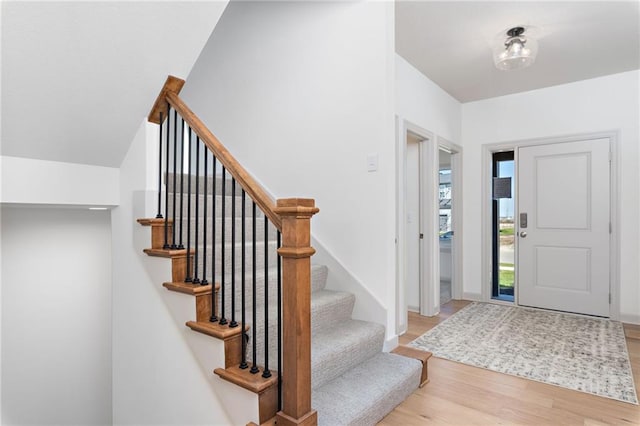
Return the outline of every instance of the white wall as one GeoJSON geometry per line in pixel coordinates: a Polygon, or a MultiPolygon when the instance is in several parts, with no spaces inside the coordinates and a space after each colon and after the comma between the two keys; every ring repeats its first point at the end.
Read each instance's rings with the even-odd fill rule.
{"type": "Polygon", "coordinates": [[[111,423],[111,278],[110,219],[108,211],[96,211],[48,208],[14,208],[2,206],[2,288],[3,294],[2,321],[2,425],[46,425],[63,424],[102,425],[111,423]]]}
{"type": "Polygon", "coordinates": [[[0,183],[1,181],[0,203],[31,204],[57,205],[112,206],[119,204],[119,169],[115,168],[23,158],[18,157],[0,156],[0,183]]]}
{"type": "MultiPolygon", "coordinates": [[[[213,376],[212,369],[203,369],[188,342],[188,333],[194,334],[184,324],[186,320],[195,318],[195,302],[192,308],[191,317],[176,319],[166,298],[185,296],[172,294],[162,287],[162,283],[170,279],[171,269],[168,259],[148,257],[141,251],[151,245],[151,230],[136,223],[136,218],[155,217],[156,191],[147,191],[158,185],[148,171],[155,170],[157,160],[149,154],[156,151],[157,126],[143,122],[120,168],[121,204],[112,210],[113,308],[113,423],[119,425],[215,425],[238,424],[230,421],[212,383],[213,376]]],[[[216,339],[209,339],[209,349],[216,339]]]]}
{"type": "Polygon", "coordinates": [[[482,291],[480,279],[481,227],[481,148],[484,144],[613,130],[619,130],[619,167],[621,179],[619,183],[621,256],[620,293],[621,319],[640,323],[639,245],[640,189],[639,160],[640,128],[639,86],[640,71],[633,71],[554,87],[464,104],[462,108],[462,140],[464,148],[464,214],[465,244],[464,250],[465,266],[464,272],[465,292],[478,294],[482,291]]]}
{"type": "Polygon", "coordinates": [[[453,143],[459,143],[461,128],[461,104],[454,98],[421,73],[403,58],[396,54],[395,59],[395,112],[397,116],[427,130],[437,136],[442,137],[453,143]]]}
{"type": "Polygon", "coordinates": [[[388,2],[231,2],[189,76],[182,95],[188,104],[249,171],[253,173],[275,197],[314,197],[321,212],[312,219],[312,232],[376,298],[386,305],[389,330],[394,330],[394,228],[395,220],[394,193],[393,26],[393,4],[388,2]],[[367,172],[366,156],[376,152],[380,158],[378,172],[367,172]]]}

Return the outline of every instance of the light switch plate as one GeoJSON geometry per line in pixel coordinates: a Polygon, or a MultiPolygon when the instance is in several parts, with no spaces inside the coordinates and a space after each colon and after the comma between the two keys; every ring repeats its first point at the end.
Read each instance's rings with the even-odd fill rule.
{"type": "Polygon", "coordinates": [[[369,172],[373,172],[378,170],[378,155],[379,154],[376,153],[367,155],[367,171],[369,172]]]}

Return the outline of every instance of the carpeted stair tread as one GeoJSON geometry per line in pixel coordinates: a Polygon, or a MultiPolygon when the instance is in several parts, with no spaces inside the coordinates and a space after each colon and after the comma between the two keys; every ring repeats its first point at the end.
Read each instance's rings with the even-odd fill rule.
{"type": "MultiPolygon", "coordinates": [[[[236,242],[242,242],[242,220],[241,216],[234,219],[230,216],[225,218],[225,242],[231,242],[233,236],[232,227],[235,222],[235,234],[236,242]]],[[[190,226],[191,236],[193,242],[195,238],[195,232],[196,218],[194,217],[188,220],[185,216],[183,223],[183,241],[187,239],[187,222],[190,226]]],[[[245,242],[250,243],[253,237],[253,228],[251,220],[245,220],[245,242]]],[[[264,220],[258,220],[256,224],[256,241],[264,241],[264,220]]],[[[207,243],[211,245],[212,237],[212,225],[215,223],[209,214],[206,220],[207,230],[207,243]]],[[[215,222],[217,241],[221,238],[222,228],[222,217],[216,217],[215,222]]],[[[273,225],[268,225],[268,236],[269,240],[276,240],[277,236],[277,230],[273,225]]],[[[199,232],[203,231],[205,221],[201,216],[198,220],[199,232]]],[[[179,217],[177,223],[180,224],[179,217]]],[[[203,238],[200,235],[199,239],[203,238]]]]}
{"type": "Polygon", "coordinates": [[[320,387],[361,363],[365,363],[370,358],[382,350],[385,332],[384,326],[376,323],[349,319],[312,336],[311,366],[312,374],[312,388],[320,387]]]}
{"type": "MultiPolygon", "coordinates": [[[[328,271],[326,266],[322,265],[312,265],[311,272],[311,289],[312,293],[325,289],[328,271]]],[[[275,297],[277,289],[276,285],[277,277],[277,260],[271,263],[268,272],[270,297],[275,297]]],[[[263,287],[265,273],[262,261],[259,268],[256,268],[256,286],[259,288],[263,287]]],[[[246,264],[245,279],[245,285],[248,290],[251,289],[253,276],[250,264],[246,264]]],[[[226,263],[225,281],[227,290],[231,288],[231,270],[230,263],[226,263]]],[[[236,268],[236,288],[240,289],[242,277],[241,274],[241,264],[238,259],[238,268],[236,268]]],[[[211,272],[211,256],[208,252],[207,256],[208,260],[206,273],[208,281],[212,281],[211,272]]],[[[216,265],[216,277],[215,282],[222,283],[221,275],[220,274],[221,270],[219,262],[216,265]]],[[[199,278],[202,278],[202,260],[199,259],[198,264],[199,278]]]]}
{"type": "MultiPolygon", "coordinates": [[[[316,317],[322,319],[328,316],[335,316],[335,322],[338,323],[350,320],[354,297],[351,293],[326,290],[319,290],[312,295],[311,303],[312,321],[316,317]],[[341,311],[337,310],[336,306],[340,307],[341,311]],[[343,307],[349,307],[348,311],[343,307]]],[[[263,319],[265,310],[264,299],[264,294],[261,289],[257,289],[256,299],[257,297],[256,316],[258,320],[259,341],[264,329],[263,319]]],[[[275,335],[276,331],[277,307],[277,298],[269,296],[268,303],[268,308],[270,321],[269,326],[275,330],[269,335],[275,335]]],[[[245,295],[247,302],[245,313],[246,317],[246,324],[251,325],[253,321],[251,306],[249,302],[252,297],[251,288],[247,287],[245,295]]],[[[241,318],[242,309],[241,306],[241,298],[237,296],[235,315],[236,319],[241,318]]],[[[227,294],[225,312],[228,319],[231,315],[231,298],[227,294]]]]}
{"type": "MultiPolygon", "coordinates": [[[[210,279],[211,273],[211,265],[213,253],[212,246],[207,246],[206,259],[204,256],[204,251],[203,246],[198,245],[197,260],[194,254],[194,268],[197,264],[198,272],[198,277],[201,278],[203,267],[203,261],[206,261],[206,265],[207,279],[210,279]]],[[[264,257],[265,247],[264,241],[256,243],[256,271],[264,271],[265,261],[264,257]]],[[[268,268],[275,268],[277,264],[277,241],[269,241],[267,246],[268,260],[268,268]]],[[[231,273],[232,263],[232,243],[225,243],[225,256],[224,258],[225,274],[231,273]]],[[[235,267],[237,277],[240,276],[242,266],[241,257],[241,244],[236,242],[235,247],[236,262],[235,267]]],[[[217,245],[215,255],[216,277],[222,272],[222,250],[220,245],[217,245]]],[[[252,271],[252,254],[253,246],[248,244],[244,247],[246,251],[245,264],[246,271],[252,271]]],[[[194,250],[193,245],[190,250],[194,250]]]]}
{"type": "MultiPolygon", "coordinates": [[[[241,260],[242,241],[240,240],[235,242],[235,244],[230,241],[226,241],[224,245],[225,253],[228,257],[231,257],[232,249],[234,247],[237,261],[241,260]]],[[[270,250],[268,253],[269,257],[276,257],[277,242],[275,238],[267,241],[270,250]]],[[[264,251],[258,252],[259,250],[263,250],[265,246],[264,238],[256,240],[256,245],[257,257],[264,256],[264,251]]],[[[253,242],[245,242],[245,252],[246,260],[252,260],[252,254],[253,242]]],[[[222,247],[219,241],[218,241],[215,247],[217,253],[222,253],[222,247]]],[[[204,253],[204,246],[200,240],[197,246],[200,253],[204,253]]],[[[213,245],[208,241],[206,245],[207,252],[211,253],[213,249],[213,245]]],[[[193,239],[190,246],[193,251],[196,247],[193,239]]],[[[183,240],[183,245],[187,246],[183,240]]]]}
{"type": "MultiPolygon", "coordinates": [[[[199,208],[198,217],[204,217],[204,206],[205,196],[201,194],[197,197],[193,193],[190,197],[185,193],[181,202],[180,198],[180,194],[176,194],[176,216],[179,220],[181,216],[185,219],[188,217],[196,217],[195,212],[196,200],[199,208]],[[189,200],[191,204],[189,212],[189,200]]],[[[228,195],[224,196],[225,208],[224,212],[226,217],[231,217],[233,210],[233,203],[235,202],[236,217],[242,216],[242,201],[240,196],[233,197],[228,195]]],[[[246,197],[245,203],[246,223],[252,222],[252,200],[246,197]]],[[[216,218],[220,218],[223,212],[222,208],[223,196],[215,195],[216,214],[216,218]]],[[[207,206],[207,216],[212,216],[214,199],[212,195],[206,196],[207,206]]],[[[169,217],[173,219],[173,194],[170,193],[168,202],[169,210],[169,217]]],[[[256,221],[264,221],[264,215],[258,206],[256,210],[256,221]]],[[[164,204],[161,212],[165,215],[164,204]]]]}
{"type": "Polygon", "coordinates": [[[355,425],[359,426],[374,425],[382,419],[419,387],[422,365],[417,360],[388,353],[379,353],[366,361],[359,364],[338,377],[313,391],[312,396],[312,407],[318,411],[318,424],[327,426],[342,425],[355,425]]]}
{"type": "MultiPolygon", "coordinates": [[[[312,293],[325,289],[328,270],[328,268],[324,265],[311,265],[311,287],[312,293]]],[[[270,267],[268,270],[269,284],[269,288],[275,289],[277,278],[277,267],[270,267]]],[[[256,277],[257,287],[261,287],[265,277],[264,268],[261,268],[256,271],[256,277]]],[[[252,284],[253,275],[249,269],[245,273],[246,288],[249,289],[252,284]]],[[[231,273],[227,272],[225,275],[225,282],[229,289],[231,286],[231,273]]],[[[242,279],[241,274],[236,273],[236,286],[239,288],[242,279]]],[[[217,273],[216,282],[222,282],[220,275],[217,273]]]]}
{"type": "MultiPolygon", "coordinates": [[[[181,180],[182,182],[182,188],[184,193],[186,193],[189,187],[189,177],[191,177],[191,192],[195,194],[196,182],[198,180],[199,189],[202,193],[204,189],[205,178],[207,181],[207,191],[210,195],[213,191],[213,185],[214,179],[212,175],[208,175],[206,178],[201,175],[197,177],[194,170],[193,174],[184,173],[183,175],[171,173],[169,173],[163,176],[163,181],[169,185],[166,185],[167,189],[170,193],[174,193],[174,179],[175,181],[175,187],[178,193],[180,190],[181,180]]],[[[222,176],[218,174],[215,177],[216,191],[217,195],[222,193],[222,176]]],[[[225,184],[226,194],[231,195],[232,191],[232,181],[230,176],[228,173],[225,184]]],[[[236,194],[240,194],[241,191],[239,183],[236,187],[236,194]]],[[[220,164],[218,164],[218,170],[220,170],[220,164]]],[[[209,161],[209,166],[211,166],[211,161],[209,161]]]]}
{"type": "MultiPolygon", "coordinates": [[[[350,321],[354,299],[354,297],[351,293],[326,290],[320,290],[312,294],[311,303],[312,329],[312,340],[316,338],[317,333],[313,324],[319,320],[321,324],[327,321],[335,327],[340,327],[341,323],[350,321]]],[[[274,297],[270,297],[268,306],[269,324],[269,360],[277,360],[277,340],[273,337],[277,336],[277,299],[274,297]]],[[[264,332],[265,324],[263,320],[265,311],[265,307],[263,303],[263,293],[258,296],[259,302],[256,311],[257,322],[256,333],[257,356],[260,361],[264,358],[264,332]]],[[[247,325],[251,326],[253,322],[252,312],[248,307],[245,315],[246,319],[247,325]]],[[[239,322],[241,317],[241,308],[237,299],[235,319],[239,322]]],[[[253,352],[252,343],[248,348],[248,358],[251,358],[253,352]]],[[[230,309],[228,309],[226,317],[230,318],[230,309]]],[[[247,297],[252,296],[247,293],[247,297]]],[[[251,330],[251,339],[253,335],[251,330]]],[[[325,330],[321,326],[320,329],[325,330]]]]}
{"type": "Polygon", "coordinates": [[[326,265],[311,265],[311,289],[312,293],[325,289],[327,281],[328,269],[326,265]]]}
{"type": "Polygon", "coordinates": [[[326,290],[320,290],[312,293],[311,300],[311,315],[312,335],[318,334],[326,330],[336,327],[340,328],[340,324],[351,318],[352,313],[355,302],[355,297],[352,293],[326,290]]]}

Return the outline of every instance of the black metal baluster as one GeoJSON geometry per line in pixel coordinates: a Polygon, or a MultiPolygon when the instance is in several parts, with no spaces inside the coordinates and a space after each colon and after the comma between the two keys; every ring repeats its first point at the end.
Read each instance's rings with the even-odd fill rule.
{"type": "Polygon", "coordinates": [[[232,262],[231,275],[232,273],[231,282],[231,321],[229,327],[233,328],[239,326],[235,319],[235,302],[236,298],[235,285],[235,268],[236,264],[235,259],[236,227],[235,229],[236,211],[236,183],[235,178],[232,177],[232,216],[231,220],[232,230],[232,237],[231,250],[232,262]]]}
{"type": "Polygon", "coordinates": [[[184,199],[184,139],[185,121],[181,117],[181,135],[180,139],[181,141],[180,150],[181,154],[180,169],[180,219],[179,240],[178,249],[184,249],[183,240],[183,225],[184,217],[183,219],[184,199]]]}
{"type": "MultiPolygon", "coordinates": [[[[161,111],[159,114],[159,153],[158,176],[158,192],[157,213],[156,218],[163,218],[161,211],[162,175],[162,136],[163,118],[163,114],[161,111]]],[[[165,223],[166,226],[166,220],[165,223]]]]}
{"type": "Polygon", "coordinates": [[[199,152],[200,144],[199,136],[196,136],[196,180],[195,187],[196,185],[195,200],[195,224],[194,247],[194,273],[192,282],[196,284],[200,283],[200,280],[198,276],[198,258],[199,252],[198,241],[199,231],[198,227],[199,223],[199,164],[200,156],[199,152]]]}
{"type": "Polygon", "coordinates": [[[267,378],[271,377],[271,373],[269,369],[269,349],[268,340],[269,320],[268,313],[269,309],[268,302],[269,283],[268,278],[268,271],[269,267],[268,260],[268,251],[269,247],[268,234],[268,227],[269,223],[266,215],[264,215],[264,274],[264,303],[265,307],[264,314],[265,332],[264,330],[265,362],[262,378],[267,378]]]}
{"type": "Polygon", "coordinates": [[[216,276],[215,262],[216,256],[216,167],[216,157],[212,154],[212,219],[212,261],[211,265],[212,273],[212,282],[211,305],[212,312],[210,318],[210,322],[217,322],[218,318],[216,314],[217,307],[216,288],[215,290],[216,276]]]}
{"type": "MultiPolygon", "coordinates": [[[[282,400],[281,396],[282,390],[282,324],[282,279],[281,260],[281,256],[277,253],[277,351],[278,357],[277,361],[278,387],[278,411],[282,410],[282,400]]],[[[281,248],[281,233],[278,229],[277,234],[277,248],[281,248]]]]}
{"type": "Polygon", "coordinates": [[[203,252],[202,257],[203,261],[201,285],[207,285],[208,283],[206,276],[207,252],[207,207],[208,193],[207,189],[208,181],[208,148],[203,145],[204,157],[204,170],[203,174],[204,180],[204,186],[203,190],[204,194],[203,207],[203,252]]]}
{"type": "Polygon", "coordinates": [[[253,356],[252,365],[250,371],[253,375],[259,372],[259,368],[257,366],[257,356],[256,333],[257,317],[256,308],[257,304],[256,295],[256,222],[256,204],[254,200],[252,204],[252,328],[252,336],[253,340],[252,345],[252,358],[253,356]]]}
{"type": "Polygon", "coordinates": [[[241,218],[241,236],[242,240],[241,247],[241,318],[242,340],[242,355],[240,367],[242,369],[249,368],[246,360],[247,342],[248,335],[247,337],[245,330],[246,325],[245,310],[246,305],[245,304],[245,263],[246,259],[245,252],[245,242],[246,238],[245,227],[245,200],[246,196],[244,189],[241,189],[241,209],[242,213],[241,218]]]}
{"type": "Polygon", "coordinates": [[[190,127],[188,129],[188,167],[187,212],[187,246],[186,269],[186,273],[185,282],[192,282],[192,278],[191,271],[192,267],[191,244],[191,196],[192,164],[192,144],[191,137],[192,131],[190,127]]]}
{"type": "Polygon", "coordinates": [[[164,242],[163,249],[170,249],[168,234],[169,210],[168,212],[169,206],[168,176],[169,170],[170,144],[170,139],[169,135],[170,131],[170,113],[171,107],[167,102],[167,109],[166,142],[166,150],[165,185],[165,213],[164,236],[164,242]]]}
{"type": "Polygon", "coordinates": [[[176,186],[177,173],[177,112],[175,109],[174,111],[173,143],[173,183],[172,187],[173,195],[173,203],[172,207],[173,213],[172,240],[171,249],[177,249],[176,240],[176,205],[177,185],[176,186]]]}
{"type": "Polygon", "coordinates": [[[221,213],[221,287],[222,291],[221,296],[221,317],[219,321],[220,326],[228,324],[225,314],[226,300],[226,283],[225,266],[226,259],[225,255],[226,237],[225,223],[226,211],[226,169],[223,164],[222,169],[222,181],[221,196],[222,200],[221,213]]]}

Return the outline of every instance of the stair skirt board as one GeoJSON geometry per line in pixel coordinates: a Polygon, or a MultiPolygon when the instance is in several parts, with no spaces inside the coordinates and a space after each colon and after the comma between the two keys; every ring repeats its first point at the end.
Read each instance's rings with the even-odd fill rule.
{"type": "MultiPolygon", "coordinates": [[[[352,293],[325,289],[328,271],[326,266],[313,265],[311,273],[312,377],[312,407],[318,411],[318,422],[322,425],[374,425],[419,387],[422,373],[422,363],[415,359],[383,352],[385,329],[380,324],[352,319],[355,297],[352,293]]],[[[252,363],[254,330],[257,363],[262,368],[265,354],[264,333],[265,329],[264,314],[268,310],[268,342],[269,369],[277,370],[277,320],[276,255],[275,228],[269,223],[268,236],[269,257],[267,266],[268,282],[265,286],[264,239],[264,216],[260,212],[256,224],[257,239],[256,296],[257,303],[255,326],[250,302],[253,298],[252,251],[251,233],[252,229],[251,202],[247,196],[245,212],[246,244],[245,296],[246,300],[245,319],[248,326],[247,362],[252,363]],[[268,306],[264,305],[265,289],[268,289],[268,306]]],[[[240,192],[237,188],[235,200],[231,196],[231,182],[226,182],[225,212],[222,212],[221,177],[216,177],[216,219],[211,219],[212,185],[213,179],[209,176],[206,200],[209,206],[207,222],[208,235],[205,242],[200,240],[197,265],[199,275],[206,261],[207,279],[211,283],[212,239],[212,224],[216,224],[216,240],[221,239],[222,215],[226,214],[225,225],[225,278],[221,280],[221,249],[216,250],[216,282],[224,287],[225,317],[229,320],[232,316],[240,324],[242,313],[240,291],[242,283],[240,253],[241,243],[241,219],[231,219],[231,207],[235,201],[237,215],[241,215],[240,192]],[[232,313],[231,268],[235,268],[235,308],[232,313]],[[231,224],[236,226],[236,239],[233,245],[231,238],[231,224]],[[231,246],[235,247],[236,265],[231,265],[231,246]],[[203,243],[208,246],[205,259],[203,243]]],[[[183,226],[183,244],[186,245],[187,220],[191,223],[192,245],[195,234],[195,195],[191,196],[191,216],[188,220],[187,197],[185,193],[181,207],[179,194],[176,199],[176,215],[179,222],[182,206],[183,226]]],[[[199,232],[202,232],[204,195],[199,195],[199,232]]],[[[219,317],[222,294],[221,287],[217,293],[219,317]]],[[[169,210],[172,218],[173,194],[169,194],[169,210]]],[[[177,225],[175,242],[179,242],[179,229],[177,225]]],[[[184,189],[186,193],[188,177],[184,176],[184,189]]],[[[200,190],[203,191],[204,178],[200,177],[200,190]]],[[[194,192],[196,179],[192,176],[192,192],[194,192]]],[[[172,189],[172,176],[169,175],[169,188],[172,189]]]]}

